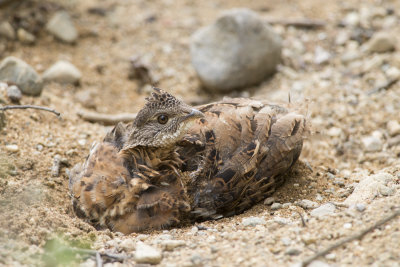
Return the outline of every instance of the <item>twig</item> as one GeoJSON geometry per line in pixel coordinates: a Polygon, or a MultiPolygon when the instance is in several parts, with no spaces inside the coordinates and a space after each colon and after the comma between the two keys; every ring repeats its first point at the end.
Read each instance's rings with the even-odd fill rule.
{"type": "Polygon", "coordinates": [[[111,115],[113,114],[103,114],[94,112],[80,111],[79,110],[78,114],[81,118],[87,121],[92,122],[102,123],[106,125],[113,125],[119,122],[130,122],[134,120],[137,114],[133,113],[126,113],[111,115]]]}
{"type": "Polygon", "coordinates": [[[96,252],[96,266],[99,267],[103,267],[103,262],[101,256],[99,252],[96,252]]]}
{"type": "Polygon", "coordinates": [[[303,19],[266,19],[265,21],[270,24],[280,24],[286,26],[291,26],[301,28],[309,28],[307,29],[324,27],[326,26],[326,22],[321,20],[303,19]]]}
{"type": "Polygon", "coordinates": [[[371,90],[366,94],[371,95],[378,92],[382,90],[386,90],[390,88],[393,85],[399,81],[399,78],[394,78],[389,80],[383,84],[371,90]]]}
{"type": "Polygon", "coordinates": [[[307,226],[303,216],[300,212],[297,212],[299,215],[301,219],[302,225],[304,227],[306,227],[307,226]]]}
{"type": "Polygon", "coordinates": [[[0,110],[4,110],[19,109],[35,109],[47,111],[56,114],[58,116],[62,115],[58,112],[52,109],[46,107],[31,105],[7,105],[9,106],[0,107],[0,110]]]}
{"type": "Polygon", "coordinates": [[[394,212],[388,216],[380,220],[371,226],[365,229],[354,235],[348,237],[342,240],[341,240],[322,251],[317,253],[314,255],[310,257],[301,263],[301,267],[305,267],[318,258],[322,256],[324,256],[329,253],[335,249],[340,247],[349,242],[353,241],[357,239],[361,239],[363,236],[379,227],[384,224],[400,215],[400,209],[399,209],[394,212]]]}

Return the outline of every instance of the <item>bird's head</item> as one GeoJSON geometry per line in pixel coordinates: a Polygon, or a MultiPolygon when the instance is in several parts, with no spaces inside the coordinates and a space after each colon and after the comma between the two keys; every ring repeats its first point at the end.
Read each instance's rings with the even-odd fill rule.
{"type": "Polygon", "coordinates": [[[203,113],[184,103],[168,93],[158,88],[153,88],[154,90],[150,97],[146,98],[146,104],[138,113],[136,118],[133,123],[133,127],[127,137],[127,141],[123,148],[124,149],[129,149],[137,146],[154,147],[167,147],[176,144],[188,130],[196,119],[204,117],[203,113]]]}

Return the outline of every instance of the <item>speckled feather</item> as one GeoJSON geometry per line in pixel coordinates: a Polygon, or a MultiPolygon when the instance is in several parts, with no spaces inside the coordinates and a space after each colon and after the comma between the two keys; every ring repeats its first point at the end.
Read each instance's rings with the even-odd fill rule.
{"type": "Polygon", "coordinates": [[[119,124],[105,137],[104,141],[93,146],[85,163],[76,165],[70,174],[70,187],[76,214],[102,227],[125,233],[168,227],[187,221],[213,219],[240,213],[271,194],[283,181],[282,175],[295,163],[301,152],[303,140],[308,134],[309,128],[304,116],[282,107],[251,99],[226,98],[222,101],[200,106],[195,110],[162,90],[156,89],[134,122],[126,126],[119,124]],[[161,112],[171,115],[171,125],[158,129],[154,135],[154,116],[161,112]],[[187,118],[193,111],[197,116],[187,118]],[[146,137],[146,130],[152,137],[146,137]]]}

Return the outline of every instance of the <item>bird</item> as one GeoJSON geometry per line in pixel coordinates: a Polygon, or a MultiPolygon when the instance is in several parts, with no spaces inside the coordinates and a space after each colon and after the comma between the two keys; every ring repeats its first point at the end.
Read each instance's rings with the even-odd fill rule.
{"type": "Polygon", "coordinates": [[[218,219],[239,214],[273,193],[284,181],[285,173],[290,170],[299,157],[302,150],[303,142],[310,132],[310,126],[306,117],[297,111],[281,105],[270,104],[266,101],[247,98],[232,98],[226,97],[220,101],[193,107],[185,103],[166,91],[154,87],[151,96],[147,97],[144,107],[139,111],[134,121],[126,125],[119,123],[107,134],[101,142],[95,142],[84,162],[76,164],[69,172],[69,188],[74,212],[79,217],[84,219],[100,229],[105,228],[125,234],[156,229],[164,229],[197,221],[218,219]]]}

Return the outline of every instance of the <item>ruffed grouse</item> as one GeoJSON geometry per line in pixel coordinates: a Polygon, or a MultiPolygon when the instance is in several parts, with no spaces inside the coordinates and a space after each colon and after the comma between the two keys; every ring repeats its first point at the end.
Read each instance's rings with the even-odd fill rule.
{"type": "Polygon", "coordinates": [[[71,170],[69,183],[75,213],[101,227],[106,227],[126,234],[149,229],[159,229],[188,221],[214,219],[239,213],[273,193],[276,187],[283,182],[282,176],[298,159],[308,127],[304,116],[281,107],[254,100],[239,98],[227,98],[221,101],[193,108],[160,89],[155,88],[145,105],[132,123],[127,125],[119,124],[99,143],[94,144],[85,162],[77,165],[71,170]]]}

